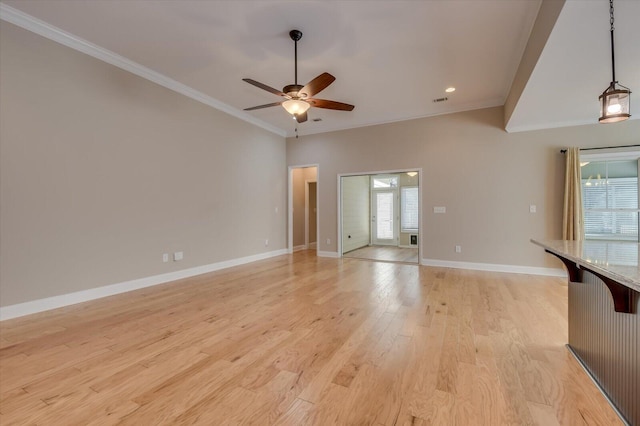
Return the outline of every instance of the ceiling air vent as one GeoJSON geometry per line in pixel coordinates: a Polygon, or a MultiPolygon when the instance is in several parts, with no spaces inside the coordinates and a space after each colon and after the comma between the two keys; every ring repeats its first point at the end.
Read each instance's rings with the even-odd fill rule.
{"type": "Polygon", "coordinates": [[[322,118],[316,118],[311,120],[314,122],[318,122],[322,121],[322,118]]]}
{"type": "Polygon", "coordinates": [[[435,103],[444,102],[448,100],[448,98],[447,97],[443,97],[441,98],[433,99],[434,104],[435,103]]]}

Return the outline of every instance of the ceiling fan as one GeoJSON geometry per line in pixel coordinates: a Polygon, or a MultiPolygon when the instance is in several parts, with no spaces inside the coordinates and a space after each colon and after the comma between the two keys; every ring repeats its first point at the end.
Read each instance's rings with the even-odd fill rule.
{"type": "Polygon", "coordinates": [[[292,114],[295,120],[299,123],[307,121],[307,110],[312,106],[319,108],[348,111],[354,110],[354,105],[328,100],[312,98],[313,96],[320,92],[330,85],[335,79],[335,77],[326,72],[318,76],[303,86],[298,84],[297,79],[297,43],[302,37],[302,32],[298,30],[292,30],[289,34],[295,45],[295,83],[284,87],[281,91],[254,80],[245,77],[243,81],[282,97],[286,98],[286,100],[244,109],[247,111],[282,105],[288,113],[292,114]]]}

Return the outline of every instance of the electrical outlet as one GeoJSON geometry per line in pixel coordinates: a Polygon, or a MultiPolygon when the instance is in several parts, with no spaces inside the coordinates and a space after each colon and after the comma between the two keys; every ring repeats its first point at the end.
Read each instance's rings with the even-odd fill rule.
{"type": "Polygon", "coordinates": [[[461,253],[461,247],[460,245],[456,245],[455,248],[455,252],[457,253],[461,253]]]}
{"type": "Polygon", "coordinates": [[[537,211],[537,206],[532,204],[530,206],[530,213],[536,213],[537,211]]]}
{"type": "Polygon", "coordinates": [[[326,240],[326,244],[329,245],[331,244],[331,241],[328,237],[326,240]]]}
{"type": "Polygon", "coordinates": [[[265,243],[264,244],[266,248],[269,244],[269,240],[267,239],[265,239],[265,243]]]}
{"type": "Polygon", "coordinates": [[[168,253],[164,253],[162,256],[162,260],[164,264],[165,263],[169,261],[169,255],[168,253]]]}
{"type": "Polygon", "coordinates": [[[181,251],[177,252],[174,252],[173,255],[173,260],[175,261],[179,261],[183,259],[183,252],[181,251]]]}
{"type": "Polygon", "coordinates": [[[446,207],[444,206],[437,206],[432,208],[434,213],[439,213],[441,214],[446,213],[446,207]]]}

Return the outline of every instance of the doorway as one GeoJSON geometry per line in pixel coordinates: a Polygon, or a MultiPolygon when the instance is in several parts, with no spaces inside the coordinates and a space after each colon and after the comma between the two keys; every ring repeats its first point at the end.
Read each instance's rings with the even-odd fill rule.
{"type": "Polygon", "coordinates": [[[301,166],[289,166],[289,173],[288,216],[288,251],[291,253],[295,251],[306,250],[317,250],[318,220],[318,165],[303,165],[301,166]]]}
{"type": "Polygon", "coordinates": [[[381,172],[365,174],[339,176],[339,222],[340,242],[339,253],[343,257],[418,264],[420,257],[420,225],[421,221],[420,200],[421,169],[403,171],[381,172]]]}

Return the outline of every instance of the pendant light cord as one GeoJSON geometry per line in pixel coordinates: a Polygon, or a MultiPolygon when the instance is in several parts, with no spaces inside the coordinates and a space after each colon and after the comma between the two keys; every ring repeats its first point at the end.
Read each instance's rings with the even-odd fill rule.
{"type": "Polygon", "coordinates": [[[610,27],[611,49],[612,71],[612,84],[617,83],[615,76],[615,66],[614,43],[614,11],[613,0],[610,0],[610,27]]]}

